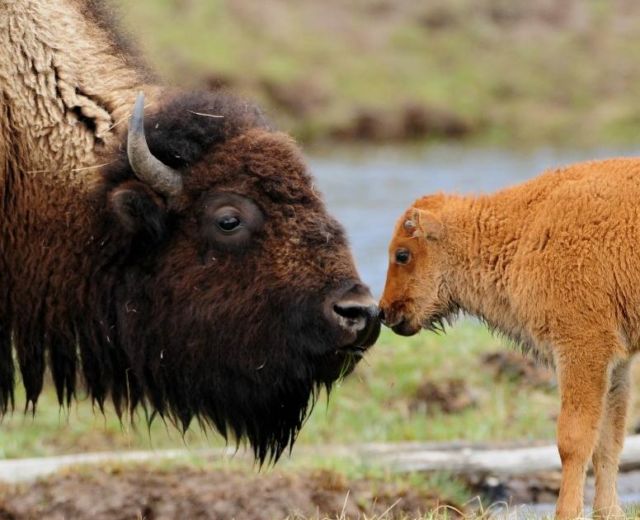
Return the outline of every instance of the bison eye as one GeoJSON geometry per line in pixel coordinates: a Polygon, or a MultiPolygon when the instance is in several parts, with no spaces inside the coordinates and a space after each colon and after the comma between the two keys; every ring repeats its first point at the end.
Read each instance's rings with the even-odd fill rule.
{"type": "Polygon", "coordinates": [[[401,264],[407,264],[409,262],[411,255],[409,250],[402,248],[395,251],[395,259],[396,263],[401,264]]]}
{"type": "Polygon", "coordinates": [[[258,236],[265,222],[265,217],[262,211],[253,200],[238,194],[227,192],[220,192],[207,195],[203,200],[202,212],[200,216],[200,230],[205,242],[205,247],[216,248],[224,250],[241,250],[250,246],[254,238],[258,236]]]}
{"type": "Polygon", "coordinates": [[[237,216],[227,215],[219,219],[217,223],[218,227],[225,233],[230,233],[237,229],[241,224],[240,220],[237,216]]]}

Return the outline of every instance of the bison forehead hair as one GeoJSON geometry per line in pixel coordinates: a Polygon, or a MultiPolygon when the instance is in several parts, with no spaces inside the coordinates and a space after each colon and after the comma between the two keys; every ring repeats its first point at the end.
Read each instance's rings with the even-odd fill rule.
{"type": "MultiPolygon", "coordinates": [[[[165,105],[150,109],[145,128],[151,153],[180,174],[185,188],[176,204],[152,190],[133,173],[124,144],[103,170],[91,198],[95,210],[93,235],[84,252],[91,263],[90,275],[75,295],[78,301],[64,307],[70,319],[53,312],[35,327],[31,321],[16,319],[16,337],[27,398],[35,403],[42,384],[41,350],[29,348],[42,340],[48,345],[52,375],[61,401],[71,401],[76,385],[77,344],[88,393],[101,406],[110,397],[119,413],[142,406],[151,418],[158,415],[172,419],[185,430],[194,418],[236,439],[248,439],[259,460],[277,459],[286,447],[291,446],[320,389],[353,369],[361,352],[338,348],[352,341],[326,315],[326,301],[359,284],[342,228],[327,214],[292,140],[282,134],[272,132],[261,113],[250,105],[219,93],[173,95],[165,105]],[[220,235],[215,220],[220,198],[226,204],[248,209],[248,235],[236,243],[220,235]]],[[[376,339],[377,329],[366,344],[376,339]]]]}

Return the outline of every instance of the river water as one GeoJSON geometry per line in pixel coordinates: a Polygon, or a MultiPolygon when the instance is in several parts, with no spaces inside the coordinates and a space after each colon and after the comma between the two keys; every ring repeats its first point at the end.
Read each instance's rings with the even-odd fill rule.
{"type": "Polygon", "coordinates": [[[575,150],[544,148],[533,150],[513,150],[462,145],[439,145],[415,150],[381,147],[312,155],[310,161],[313,172],[330,210],[346,227],[362,277],[370,286],[375,296],[380,296],[384,284],[387,262],[387,246],[397,217],[419,196],[439,191],[463,193],[487,193],[518,183],[535,176],[546,169],[584,160],[611,157],[640,155],[640,148],[597,149],[575,150]]]}

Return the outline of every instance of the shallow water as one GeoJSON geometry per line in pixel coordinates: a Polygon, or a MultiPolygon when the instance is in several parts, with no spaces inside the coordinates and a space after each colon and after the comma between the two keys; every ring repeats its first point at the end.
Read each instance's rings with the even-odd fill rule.
{"type": "Polygon", "coordinates": [[[439,191],[463,193],[488,193],[533,177],[546,169],[584,160],[620,156],[640,155],[640,148],[565,150],[542,148],[535,150],[509,150],[497,148],[480,148],[463,145],[440,145],[410,150],[384,147],[338,152],[327,155],[311,155],[310,163],[318,184],[332,213],[345,225],[356,257],[361,276],[370,286],[375,295],[379,296],[383,288],[387,263],[387,244],[397,217],[419,196],[439,191]]]}
{"type": "MultiPolygon", "coordinates": [[[[552,519],[555,508],[555,504],[515,504],[512,506],[500,509],[499,506],[496,510],[496,514],[492,516],[497,520],[520,520],[525,519],[529,520],[538,519],[552,519]]],[[[636,511],[640,502],[640,471],[631,471],[624,473],[619,473],[617,481],[617,487],[621,506],[628,511],[636,511]]],[[[588,518],[592,515],[592,510],[591,505],[593,501],[594,493],[594,477],[588,477],[585,489],[585,517],[588,518]]],[[[637,515],[633,518],[638,518],[637,515]]]]}

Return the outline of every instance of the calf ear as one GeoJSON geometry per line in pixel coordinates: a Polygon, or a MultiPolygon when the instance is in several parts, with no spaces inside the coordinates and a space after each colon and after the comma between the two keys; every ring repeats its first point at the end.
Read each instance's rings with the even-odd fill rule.
{"type": "Polygon", "coordinates": [[[144,235],[155,241],[160,240],[164,234],[166,212],[165,203],[150,189],[143,183],[135,181],[128,181],[114,188],[109,194],[109,204],[114,215],[117,220],[127,232],[137,235],[144,235]]]}
{"type": "Polygon", "coordinates": [[[411,215],[411,219],[415,227],[415,230],[413,234],[414,237],[421,237],[430,240],[437,240],[441,239],[444,233],[444,227],[441,221],[433,212],[417,208],[413,208],[411,215]]]}

